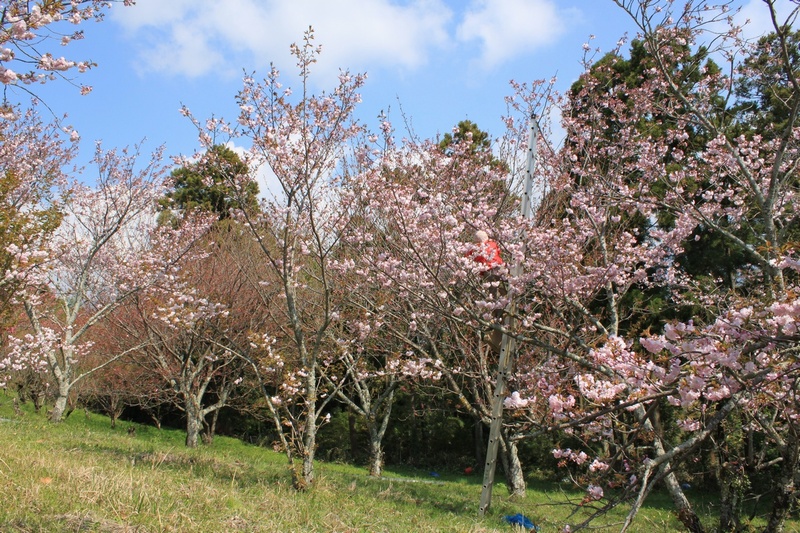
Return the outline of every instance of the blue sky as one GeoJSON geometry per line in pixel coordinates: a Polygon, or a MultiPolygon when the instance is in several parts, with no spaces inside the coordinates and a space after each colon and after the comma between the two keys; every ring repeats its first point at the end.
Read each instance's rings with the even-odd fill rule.
{"type": "MultiPolygon", "coordinates": [[[[323,52],[313,78],[318,90],[331,88],[340,68],[369,75],[357,116],[375,130],[379,112],[389,109],[394,123],[401,122],[401,109],[420,137],[432,137],[450,130],[459,120],[470,119],[495,136],[502,133],[501,117],[507,109],[503,98],[511,93],[509,81],[528,82],[557,76],[559,89],[567,88],[580,74],[584,42],[603,52],[613,49],[622,35],[636,36],[626,14],[609,0],[138,0],[134,7],[115,6],[102,23],[85,24],[85,39],[56,52],[72,59],[92,59],[98,67],[78,77],[77,82],[94,87],[91,94],[80,97],[78,89],[57,81],[34,89],[57,115],[68,113],[68,122],[81,134],[82,158],[89,159],[97,139],[107,148],[129,146],[146,139],[145,152],[165,143],[168,155],[191,154],[198,146],[192,125],[178,110],[185,103],[200,120],[213,116],[235,119],[237,111],[233,98],[241,86],[242,73],[255,71],[258,79],[267,73],[271,62],[280,67],[285,85],[297,86],[297,78],[288,45],[301,41],[305,29],[312,25],[323,52]]],[[[753,19],[752,32],[764,31],[763,0],[740,0],[746,17],[753,19]]],[[[788,9],[791,0],[778,0],[788,9]]]]}

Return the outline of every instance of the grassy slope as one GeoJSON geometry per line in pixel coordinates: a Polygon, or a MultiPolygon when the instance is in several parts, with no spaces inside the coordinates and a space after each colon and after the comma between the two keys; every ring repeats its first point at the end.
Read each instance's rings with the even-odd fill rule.
{"type": "MultiPolygon", "coordinates": [[[[318,463],[318,481],[313,490],[301,494],[292,490],[284,456],[268,449],[246,445],[234,439],[217,437],[212,445],[189,451],[183,445],[183,432],[136,425],[135,436],[127,434],[128,423],[112,431],[107,418],[75,412],[64,424],[52,425],[43,416],[27,412],[21,418],[14,415],[9,397],[0,393],[0,531],[41,532],[184,532],[255,531],[309,532],[448,531],[469,532],[514,531],[500,519],[503,515],[523,513],[542,526],[542,531],[558,531],[567,520],[567,507],[559,504],[568,494],[533,486],[524,500],[511,500],[502,484],[495,487],[492,508],[482,520],[477,517],[477,504],[481,489],[481,477],[442,474],[435,484],[427,472],[389,470],[381,481],[368,478],[364,469],[345,465],[318,463]],[[414,482],[394,478],[415,478],[414,482]]],[[[641,512],[634,530],[652,533],[679,529],[666,500],[655,500],[641,512]]]]}

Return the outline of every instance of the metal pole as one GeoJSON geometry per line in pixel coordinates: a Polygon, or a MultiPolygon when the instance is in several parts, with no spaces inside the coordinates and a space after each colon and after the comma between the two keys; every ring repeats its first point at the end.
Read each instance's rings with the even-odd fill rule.
{"type": "MultiPolygon", "coordinates": [[[[502,418],[503,402],[506,396],[506,384],[513,367],[513,354],[516,347],[515,339],[504,332],[501,343],[498,365],[498,372],[492,402],[492,408],[490,430],[479,510],[479,515],[483,517],[490,505],[500,439],[500,432],[502,425],[502,418]]],[[[531,219],[531,198],[533,185],[533,174],[535,169],[538,132],[538,125],[534,114],[530,119],[529,137],[525,180],[521,208],[521,214],[524,219],[531,219]]],[[[515,323],[516,307],[512,292],[510,294],[510,300],[505,316],[505,331],[512,331],[515,323]]],[[[517,261],[512,270],[512,277],[518,277],[522,271],[522,262],[517,261]]]]}

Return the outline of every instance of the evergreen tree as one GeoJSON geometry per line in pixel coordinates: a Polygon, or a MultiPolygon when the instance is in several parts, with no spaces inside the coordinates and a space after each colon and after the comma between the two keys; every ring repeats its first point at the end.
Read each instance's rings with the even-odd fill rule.
{"type": "Polygon", "coordinates": [[[736,125],[732,130],[734,134],[744,134],[751,135],[756,133],[785,131],[788,122],[796,113],[800,97],[792,83],[800,71],[800,30],[794,31],[785,26],[779,33],[773,32],[760,38],[755,47],[753,54],[747,57],[739,69],[734,91],[738,101],[733,109],[736,117],[736,125]],[[781,67],[775,64],[774,59],[775,54],[785,54],[787,66],[781,67]]]}
{"type": "Polygon", "coordinates": [[[460,144],[466,142],[471,143],[470,150],[473,153],[491,153],[491,141],[488,133],[481,130],[474,122],[467,120],[462,120],[457,125],[457,130],[452,133],[446,133],[439,143],[439,147],[446,153],[452,153],[452,145],[460,144]]]}
{"type": "Polygon", "coordinates": [[[172,208],[184,210],[200,209],[218,214],[220,221],[229,217],[232,210],[242,208],[257,208],[258,184],[250,180],[244,188],[232,187],[232,180],[240,176],[247,175],[249,171],[247,166],[234,151],[223,145],[213,145],[198,162],[187,165],[172,172],[174,187],[161,202],[163,209],[172,208]]]}

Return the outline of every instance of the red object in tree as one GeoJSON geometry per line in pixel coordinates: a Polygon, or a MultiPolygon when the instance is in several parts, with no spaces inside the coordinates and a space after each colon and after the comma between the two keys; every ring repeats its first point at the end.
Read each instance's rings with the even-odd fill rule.
{"type": "Polygon", "coordinates": [[[487,240],[479,245],[479,250],[474,253],[473,258],[476,262],[480,263],[486,266],[487,270],[499,266],[503,265],[503,262],[498,244],[492,240],[487,240]]]}
{"type": "Polygon", "coordinates": [[[499,247],[496,241],[489,239],[487,233],[479,230],[474,234],[477,242],[477,248],[468,252],[467,256],[472,258],[476,262],[485,266],[484,272],[504,264],[501,255],[499,247]]]}

